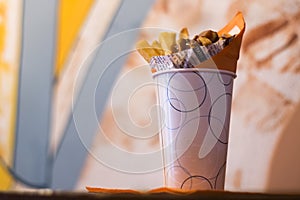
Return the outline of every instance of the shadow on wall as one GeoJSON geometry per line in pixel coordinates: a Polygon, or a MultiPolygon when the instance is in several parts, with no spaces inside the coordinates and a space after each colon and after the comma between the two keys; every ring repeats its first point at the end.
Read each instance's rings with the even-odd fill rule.
{"type": "Polygon", "coordinates": [[[299,122],[300,118],[300,103],[299,103],[296,110],[291,117],[289,122],[284,129],[283,133],[278,141],[278,143],[274,149],[274,153],[272,158],[269,172],[267,180],[266,188],[270,188],[270,192],[300,192],[300,157],[299,153],[300,141],[300,126],[299,122]]]}

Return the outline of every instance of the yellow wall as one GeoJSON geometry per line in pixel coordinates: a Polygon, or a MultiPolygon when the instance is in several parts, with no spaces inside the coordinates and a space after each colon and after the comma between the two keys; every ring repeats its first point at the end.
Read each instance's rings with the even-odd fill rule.
{"type": "MultiPolygon", "coordinates": [[[[0,70],[0,143],[0,157],[7,165],[11,165],[13,158],[14,137],[16,113],[17,97],[17,92],[19,59],[20,51],[19,53],[20,31],[21,1],[17,0],[2,0],[0,3],[0,70]]],[[[5,169],[4,166],[0,165],[0,190],[9,189],[13,182],[13,180],[5,169]]]]}
{"type": "Polygon", "coordinates": [[[56,63],[55,76],[59,76],[63,69],[63,67],[71,49],[76,41],[77,37],[80,32],[82,25],[83,25],[92,5],[94,2],[94,0],[60,0],[59,10],[58,35],[57,52],[56,63]]]}

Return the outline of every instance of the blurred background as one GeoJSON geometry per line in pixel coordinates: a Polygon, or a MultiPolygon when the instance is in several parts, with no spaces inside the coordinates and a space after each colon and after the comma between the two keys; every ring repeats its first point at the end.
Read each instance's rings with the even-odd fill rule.
{"type": "Polygon", "coordinates": [[[82,190],[87,186],[118,188],[149,189],[162,186],[162,173],[159,147],[155,89],[153,84],[149,67],[133,48],[136,41],[142,38],[151,41],[162,31],[168,30],[177,32],[183,27],[188,27],[191,36],[207,29],[220,30],[239,11],[243,12],[247,26],[242,46],[234,88],[225,188],[231,191],[284,192],[300,192],[300,62],[299,58],[300,46],[300,0],[245,0],[241,1],[235,0],[148,0],[144,1],[132,0],[0,0],[0,190],[21,190],[39,188],[82,190]]]}

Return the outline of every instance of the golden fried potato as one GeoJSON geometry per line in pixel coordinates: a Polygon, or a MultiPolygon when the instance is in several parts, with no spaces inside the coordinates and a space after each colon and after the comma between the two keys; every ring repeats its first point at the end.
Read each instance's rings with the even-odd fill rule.
{"type": "Polygon", "coordinates": [[[164,52],[164,55],[167,55],[172,53],[173,51],[171,50],[174,50],[174,46],[176,46],[176,33],[174,32],[161,32],[159,35],[159,41],[164,52]]]}
{"type": "Polygon", "coordinates": [[[199,36],[200,36],[204,37],[208,39],[213,43],[218,41],[219,39],[218,33],[214,31],[210,30],[206,30],[208,31],[204,31],[199,34],[199,36]]]}
{"type": "Polygon", "coordinates": [[[183,51],[183,50],[191,48],[191,46],[190,42],[188,29],[186,27],[182,29],[181,30],[179,34],[179,40],[177,42],[179,46],[181,51],[183,51]]]}
{"type": "Polygon", "coordinates": [[[165,55],[165,53],[161,46],[161,44],[156,40],[154,40],[151,46],[152,46],[155,51],[156,51],[158,55],[165,55]]]}
{"type": "Polygon", "coordinates": [[[142,40],[140,41],[136,44],[136,48],[137,50],[147,62],[151,62],[150,61],[153,56],[158,56],[159,54],[146,40],[142,40]]]}
{"type": "Polygon", "coordinates": [[[232,35],[228,33],[223,33],[223,34],[218,37],[225,39],[228,39],[232,37],[232,35]]]}
{"type": "Polygon", "coordinates": [[[211,40],[207,38],[202,36],[198,36],[196,40],[200,45],[204,45],[205,46],[212,44],[212,41],[211,40]]]}
{"type": "Polygon", "coordinates": [[[180,39],[189,39],[189,33],[187,28],[185,27],[181,29],[179,36],[180,39]]]}

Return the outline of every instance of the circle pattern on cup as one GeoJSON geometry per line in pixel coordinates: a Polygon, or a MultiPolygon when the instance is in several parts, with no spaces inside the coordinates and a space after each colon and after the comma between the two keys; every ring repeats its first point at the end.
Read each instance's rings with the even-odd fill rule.
{"type": "Polygon", "coordinates": [[[174,123],[162,129],[162,140],[172,140],[166,148],[170,148],[164,152],[172,155],[164,156],[169,158],[164,159],[166,186],[187,189],[223,189],[226,164],[227,147],[228,143],[229,119],[230,115],[232,90],[234,76],[226,73],[216,72],[198,71],[186,71],[165,73],[159,75],[159,84],[165,85],[165,89],[161,88],[158,91],[161,102],[165,102],[164,107],[167,107],[169,122],[174,122],[181,120],[177,127],[174,123]],[[208,150],[204,157],[199,158],[198,154],[203,144],[209,144],[208,150]],[[177,139],[183,141],[178,143],[177,139]],[[195,165],[202,166],[197,168],[195,165]],[[208,163],[209,167],[204,165],[208,163]],[[175,119],[171,118],[176,115],[175,119]],[[198,120],[197,124],[194,120],[198,120]]]}
{"type": "Polygon", "coordinates": [[[206,98],[207,93],[207,89],[205,81],[199,73],[194,72],[190,73],[190,72],[179,73],[177,72],[172,75],[168,81],[167,94],[170,105],[176,110],[180,112],[191,112],[201,107],[204,102],[206,98]],[[184,107],[178,107],[174,102],[174,100],[178,100],[184,104],[184,107]]]}

